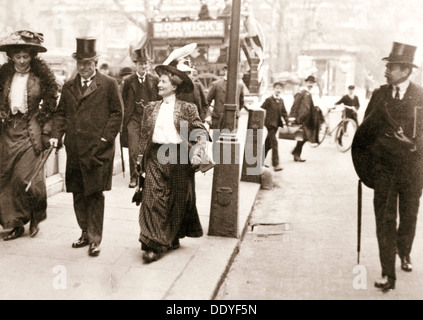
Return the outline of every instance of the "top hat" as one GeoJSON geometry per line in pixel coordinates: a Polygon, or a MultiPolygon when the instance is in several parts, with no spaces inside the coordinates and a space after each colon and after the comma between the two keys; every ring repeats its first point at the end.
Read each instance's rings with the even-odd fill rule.
{"type": "Polygon", "coordinates": [[[135,58],[134,62],[141,62],[143,63],[151,61],[150,56],[149,58],[148,52],[146,48],[141,48],[134,51],[135,55],[135,58]]]}
{"type": "Polygon", "coordinates": [[[307,82],[311,82],[315,83],[316,81],[314,76],[311,75],[309,76],[303,81],[307,82]]]}
{"type": "Polygon", "coordinates": [[[194,88],[194,85],[192,81],[187,74],[173,66],[169,65],[160,65],[155,68],[156,73],[160,76],[164,73],[168,72],[173,75],[179,77],[181,81],[182,82],[178,84],[178,86],[183,93],[189,93],[193,92],[194,88]]]}
{"type": "Polygon", "coordinates": [[[415,68],[417,68],[417,67],[413,62],[415,52],[417,48],[414,46],[396,42],[394,42],[393,45],[391,52],[389,56],[382,59],[382,61],[386,61],[390,63],[397,63],[410,65],[415,68]]]}
{"type": "Polygon", "coordinates": [[[99,56],[96,51],[96,39],[94,38],[77,38],[76,41],[77,47],[76,52],[72,54],[72,58],[76,60],[90,60],[98,58],[99,56]]]}
{"type": "Polygon", "coordinates": [[[7,51],[8,48],[13,47],[28,47],[37,51],[38,52],[45,52],[48,50],[43,46],[41,44],[44,40],[43,34],[30,31],[26,30],[20,30],[10,34],[6,37],[0,40],[0,51],[7,51]]]}

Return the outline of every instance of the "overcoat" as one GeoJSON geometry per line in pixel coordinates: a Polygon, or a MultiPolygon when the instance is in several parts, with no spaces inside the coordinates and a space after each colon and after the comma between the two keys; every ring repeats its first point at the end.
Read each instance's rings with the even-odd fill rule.
{"type": "Polygon", "coordinates": [[[415,107],[423,107],[423,88],[411,82],[403,98],[396,109],[393,109],[389,103],[392,98],[392,88],[388,85],[384,85],[374,91],[372,95],[365,113],[364,119],[362,123],[355,134],[352,146],[352,157],[355,169],[359,177],[366,186],[373,188],[375,179],[381,167],[390,172],[395,172],[400,175],[406,180],[413,181],[419,189],[423,187],[423,155],[422,118],[415,119],[415,107]],[[409,148],[405,148],[403,143],[397,139],[388,139],[394,133],[401,129],[405,136],[414,142],[416,146],[413,151],[409,148]],[[413,139],[415,125],[416,127],[416,138],[413,139]]]}
{"type": "Polygon", "coordinates": [[[79,192],[83,191],[86,196],[96,192],[110,190],[112,183],[114,152],[114,145],[115,139],[121,127],[123,111],[122,101],[116,80],[97,71],[94,79],[83,95],[80,89],[80,75],[64,84],[58,107],[53,119],[53,125],[52,136],[60,140],[65,133],[64,144],[67,152],[66,183],[67,192],[79,192]],[[75,166],[81,170],[83,190],[80,190],[81,182],[75,180],[75,166]],[[101,138],[107,139],[107,143],[102,143],[101,138]]]}
{"type": "MultiPolygon", "coordinates": [[[[123,86],[122,91],[122,95],[124,106],[124,112],[122,130],[120,140],[123,147],[128,147],[128,137],[127,126],[132,116],[135,109],[137,103],[141,102],[136,101],[137,86],[139,86],[139,82],[137,74],[133,74],[126,79],[123,86]]],[[[157,87],[159,80],[158,76],[148,73],[147,72],[145,81],[147,85],[148,101],[143,102],[143,110],[148,103],[152,101],[156,101],[161,99],[158,93],[158,87],[157,87]]]]}
{"type": "Polygon", "coordinates": [[[294,96],[294,100],[292,108],[291,108],[289,117],[295,118],[297,123],[302,125],[304,132],[304,139],[314,143],[317,141],[317,134],[319,127],[320,122],[320,118],[313,101],[311,93],[306,90],[301,90],[294,96]]]}

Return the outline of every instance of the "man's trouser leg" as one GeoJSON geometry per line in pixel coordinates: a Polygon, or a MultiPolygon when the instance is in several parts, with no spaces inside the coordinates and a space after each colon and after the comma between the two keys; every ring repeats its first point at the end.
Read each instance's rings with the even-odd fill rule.
{"type": "Polygon", "coordinates": [[[295,157],[296,156],[300,157],[301,156],[303,145],[307,142],[305,141],[297,141],[297,144],[292,153],[295,157]]]}
{"type": "Polygon", "coordinates": [[[397,241],[398,253],[400,257],[404,257],[410,255],[411,250],[416,231],[417,216],[418,214],[420,198],[422,193],[421,189],[410,188],[406,188],[403,190],[399,191],[399,225],[398,230],[397,241]]]}
{"type": "Polygon", "coordinates": [[[278,141],[276,137],[277,129],[270,129],[268,132],[268,136],[267,138],[269,139],[270,147],[272,151],[272,165],[273,167],[277,167],[279,164],[279,156],[278,145],[278,141]]]}
{"type": "Polygon", "coordinates": [[[132,116],[128,123],[127,127],[128,133],[128,144],[129,162],[131,181],[137,181],[136,161],[139,153],[140,135],[140,126],[139,122],[134,118],[137,116],[132,116]]]}
{"type": "Polygon", "coordinates": [[[376,222],[376,228],[379,250],[379,254],[382,270],[382,275],[396,279],[395,269],[395,265],[397,242],[397,235],[396,224],[398,200],[398,194],[394,189],[393,178],[382,174],[378,178],[375,182],[374,195],[374,206],[376,222]]]}
{"type": "Polygon", "coordinates": [[[89,241],[89,243],[93,243],[98,246],[101,242],[102,238],[103,227],[104,213],[104,196],[102,192],[97,192],[87,196],[85,196],[81,193],[73,193],[75,214],[79,225],[83,233],[86,233],[89,241]]]}

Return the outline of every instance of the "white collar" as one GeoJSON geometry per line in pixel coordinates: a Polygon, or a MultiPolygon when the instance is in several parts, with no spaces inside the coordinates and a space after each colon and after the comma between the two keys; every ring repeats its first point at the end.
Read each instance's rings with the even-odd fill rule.
{"type": "Polygon", "coordinates": [[[397,86],[398,88],[399,86],[400,92],[405,92],[410,84],[410,80],[408,79],[403,82],[393,86],[393,90],[395,91],[397,86]]]}
{"type": "Polygon", "coordinates": [[[137,70],[136,73],[136,74],[139,80],[142,79],[142,81],[145,81],[146,77],[146,72],[142,77],[138,72],[137,70]]]}
{"type": "Polygon", "coordinates": [[[176,96],[177,95],[173,94],[167,97],[163,98],[163,103],[168,104],[174,105],[176,100],[176,96]]]}
{"type": "Polygon", "coordinates": [[[96,71],[95,70],[94,74],[87,79],[86,79],[81,76],[80,77],[81,81],[81,85],[84,85],[84,81],[88,80],[88,81],[87,85],[89,86],[93,79],[96,75],[96,71]]]}

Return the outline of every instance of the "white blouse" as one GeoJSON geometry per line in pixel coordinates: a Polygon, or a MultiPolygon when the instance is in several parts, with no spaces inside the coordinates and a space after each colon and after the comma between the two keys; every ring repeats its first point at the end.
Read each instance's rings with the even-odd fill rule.
{"type": "Polygon", "coordinates": [[[29,72],[24,74],[16,72],[13,78],[11,83],[11,87],[9,95],[11,112],[14,115],[19,112],[23,114],[27,112],[28,108],[27,99],[27,84],[29,76],[29,72]]]}
{"type": "Polygon", "coordinates": [[[183,141],[176,129],[174,123],[174,112],[176,97],[173,95],[163,99],[162,103],[161,103],[154,130],[152,138],[152,142],[160,144],[179,144],[183,141]]]}

